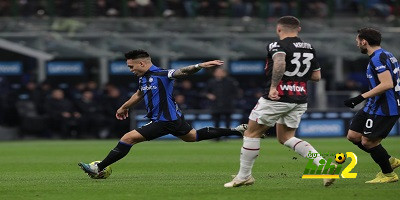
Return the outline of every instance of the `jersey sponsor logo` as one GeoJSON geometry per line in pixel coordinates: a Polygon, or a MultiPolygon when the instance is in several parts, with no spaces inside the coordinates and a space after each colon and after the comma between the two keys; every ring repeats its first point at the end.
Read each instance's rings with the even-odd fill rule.
{"type": "Polygon", "coordinates": [[[303,42],[297,42],[292,44],[297,48],[310,49],[312,49],[312,48],[311,44],[303,42]]]}
{"type": "Polygon", "coordinates": [[[387,67],[383,65],[381,66],[379,66],[374,69],[377,71],[381,69],[385,69],[387,67]]]}
{"type": "Polygon", "coordinates": [[[269,47],[269,51],[273,50],[272,49],[280,47],[280,45],[276,42],[274,42],[270,44],[269,47]]]}
{"type": "Polygon", "coordinates": [[[306,92],[306,91],[304,86],[301,86],[293,84],[291,85],[280,85],[281,90],[283,91],[287,90],[285,91],[300,92],[306,92]]]}
{"type": "Polygon", "coordinates": [[[142,86],[141,89],[141,91],[152,90],[154,90],[159,89],[155,86],[142,86]]]}

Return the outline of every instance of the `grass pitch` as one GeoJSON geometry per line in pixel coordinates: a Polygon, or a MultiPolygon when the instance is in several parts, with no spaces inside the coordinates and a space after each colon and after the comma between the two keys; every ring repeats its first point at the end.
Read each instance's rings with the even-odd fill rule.
{"type": "MultiPolygon", "coordinates": [[[[106,155],[116,144],[118,140],[97,141],[93,140],[79,141],[26,141],[0,142],[0,200],[27,199],[182,199],[323,199],[398,199],[400,194],[400,183],[370,185],[363,182],[374,178],[379,169],[369,156],[350,143],[345,138],[325,139],[307,139],[320,153],[354,152],[358,157],[358,165],[351,171],[358,173],[357,179],[339,179],[333,186],[326,188],[322,185],[322,180],[315,179],[311,180],[300,179],[308,160],[301,157],[291,150],[277,143],[275,139],[269,138],[262,141],[260,154],[253,169],[253,174],[256,179],[255,185],[237,188],[224,188],[223,184],[231,180],[231,175],[237,173],[239,166],[239,156],[242,140],[231,140],[219,142],[210,141],[195,143],[185,143],[181,141],[154,141],[142,143],[134,146],[125,158],[112,165],[113,173],[108,179],[102,180],[91,179],[80,170],[76,164],[80,161],[89,162],[103,159],[106,155]]],[[[391,155],[400,157],[400,137],[393,137],[384,140],[383,144],[391,155]]],[[[345,161],[344,168],[350,162],[345,161]]],[[[395,170],[400,176],[400,169],[395,170]]]]}

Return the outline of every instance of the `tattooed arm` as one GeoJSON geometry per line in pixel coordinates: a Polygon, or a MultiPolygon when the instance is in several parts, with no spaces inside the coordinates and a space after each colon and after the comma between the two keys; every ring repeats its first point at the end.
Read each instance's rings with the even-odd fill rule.
{"type": "Polygon", "coordinates": [[[172,76],[174,78],[178,78],[193,74],[199,71],[203,68],[209,68],[223,65],[224,62],[220,60],[212,60],[214,61],[203,62],[205,63],[200,63],[196,65],[192,65],[185,67],[179,69],[174,72],[172,76]]]}
{"type": "Polygon", "coordinates": [[[272,74],[271,83],[270,89],[268,97],[272,100],[279,100],[280,98],[278,94],[277,87],[283,76],[286,69],[286,64],[285,60],[286,54],[284,53],[278,53],[273,56],[273,70],[272,74]]]}

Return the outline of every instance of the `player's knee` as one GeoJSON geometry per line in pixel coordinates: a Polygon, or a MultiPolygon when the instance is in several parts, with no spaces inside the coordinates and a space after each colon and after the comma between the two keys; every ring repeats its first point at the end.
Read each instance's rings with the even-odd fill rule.
{"type": "Polygon", "coordinates": [[[197,138],[197,134],[196,131],[190,131],[189,133],[183,136],[178,137],[185,142],[195,142],[197,141],[196,136],[197,138]]]}
{"type": "Polygon", "coordinates": [[[353,133],[349,132],[346,137],[347,137],[348,140],[354,143],[354,142],[358,142],[362,139],[356,135],[352,134],[353,133]]]}
{"type": "Polygon", "coordinates": [[[361,143],[365,148],[369,149],[373,147],[373,145],[368,141],[365,140],[361,141],[361,143]]]}
{"type": "Polygon", "coordinates": [[[131,131],[125,134],[124,135],[120,140],[125,143],[130,144],[135,144],[140,142],[145,141],[145,138],[139,134],[139,133],[134,130],[132,131],[131,131]]]}
{"type": "Polygon", "coordinates": [[[262,134],[262,132],[252,131],[247,130],[244,132],[244,136],[246,137],[255,138],[261,138],[262,134]]]}
{"type": "Polygon", "coordinates": [[[361,142],[361,143],[366,149],[370,149],[374,147],[379,145],[380,143],[377,141],[370,140],[365,138],[363,138],[361,142]]]}

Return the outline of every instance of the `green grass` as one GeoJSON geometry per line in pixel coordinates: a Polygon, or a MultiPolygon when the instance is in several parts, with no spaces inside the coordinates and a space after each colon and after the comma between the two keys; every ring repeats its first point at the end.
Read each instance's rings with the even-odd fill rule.
{"type": "MultiPolygon", "coordinates": [[[[307,161],[289,149],[277,143],[275,139],[269,138],[262,140],[262,149],[253,169],[253,174],[256,179],[255,185],[246,187],[225,189],[222,184],[231,180],[230,176],[238,171],[239,165],[239,154],[242,140],[234,140],[215,142],[185,143],[181,141],[151,141],[134,146],[128,156],[113,165],[113,174],[106,180],[94,180],[89,178],[78,168],[77,163],[81,161],[89,162],[103,159],[110,149],[116,145],[117,140],[99,141],[26,141],[0,142],[0,199],[76,199],[217,199],[342,199],[397,199],[400,194],[400,183],[372,185],[363,183],[375,176],[379,168],[372,160],[369,155],[358,149],[344,138],[328,139],[306,139],[322,153],[354,152],[358,157],[358,165],[351,171],[358,173],[357,179],[339,179],[332,187],[326,188],[322,186],[322,180],[306,180],[300,178],[305,167],[307,161]]],[[[400,137],[386,139],[383,144],[391,155],[400,157],[400,137]]]]}

